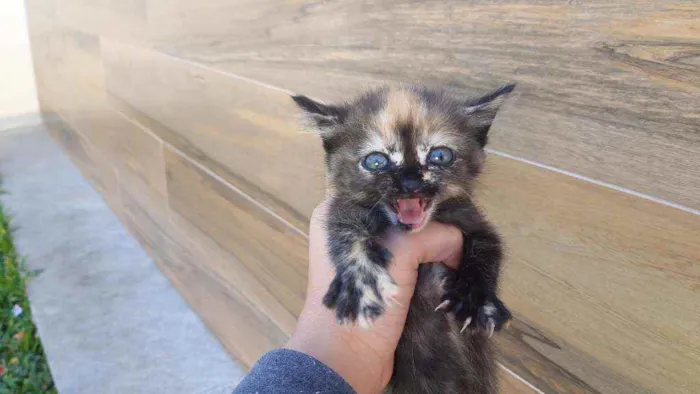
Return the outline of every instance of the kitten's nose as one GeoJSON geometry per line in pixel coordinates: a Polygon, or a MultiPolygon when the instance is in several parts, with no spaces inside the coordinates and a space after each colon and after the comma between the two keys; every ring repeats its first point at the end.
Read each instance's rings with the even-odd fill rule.
{"type": "Polygon", "coordinates": [[[401,179],[401,183],[402,191],[408,193],[415,192],[420,189],[422,184],[422,180],[419,174],[404,174],[401,179]]]}

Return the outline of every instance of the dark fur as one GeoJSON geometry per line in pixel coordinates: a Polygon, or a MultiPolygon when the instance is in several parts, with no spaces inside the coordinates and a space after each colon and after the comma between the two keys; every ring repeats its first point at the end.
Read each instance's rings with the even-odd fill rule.
{"type": "Polygon", "coordinates": [[[378,241],[390,226],[409,227],[397,222],[391,203],[398,198],[419,197],[433,200],[432,215],[427,219],[455,225],[462,231],[464,238],[464,253],[459,270],[452,271],[439,264],[424,265],[420,270],[418,285],[411,303],[406,327],[397,349],[395,371],[390,387],[393,393],[497,393],[497,383],[492,345],[489,336],[510,320],[511,314],[496,295],[502,255],[501,241],[496,231],[485,219],[470,198],[472,183],[481,170],[488,131],[501,103],[514,86],[508,85],[485,96],[473,100],[462,99],[443,90],[418,87],[383,88],[365,94],[353,102],[342,105],[324,105],[303,96],[292,97],[304,111],[309,125],[318,131],[323,140],[332,206],[328,224],[330,252],[336,269],[336,275],[324,299],[325,306],[335,308],[338,321],[370,323],[384,312],[390,303],[388,297],[393,283],[386,270],[392,256],[378,241]],[[454,162],[448,166],[438,166],[423,160],[425,146],[432,147],[425,141],[436,141],[454,151],[454,162]],[[368,143],[397,160],[384,170],[374,172],[363,169],[360,163],[371,150],[368,143]],[[435,307],[449,300],[443,312],[435,312],[435,307]],[[459,331],[468,318],[470,322],[464,334],[459,331]]]}

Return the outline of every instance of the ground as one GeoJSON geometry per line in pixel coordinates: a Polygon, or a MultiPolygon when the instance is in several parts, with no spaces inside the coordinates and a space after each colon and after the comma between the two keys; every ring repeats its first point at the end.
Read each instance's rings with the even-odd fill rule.
{"type": "Polygon", "coordinates": [[[13,242],[11,221],[0,202],[0,278],[0,394],[41,393],[56,393],[53,381],[37,331],[31,317],[31,312],[26,291],[26,284],[36,273],[27,270],[21,257],[17,255],[13,242]]]}

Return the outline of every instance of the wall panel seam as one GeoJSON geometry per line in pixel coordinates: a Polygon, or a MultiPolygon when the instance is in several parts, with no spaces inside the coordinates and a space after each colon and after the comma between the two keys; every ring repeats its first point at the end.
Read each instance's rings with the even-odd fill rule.
{"type": "MultiPolygon", "coordinates": [[[[486,149],[491,153],[543,169],[551,171],[599,186],[614,190],[621,193],[627,194],[696,215],[700,216],[700,210],[695,209],[670,201],[630,189],[592,178],[566,170],[549,165],[496,150],[490,149],[486,149]]],[[[250,83],[262,87],[290,95],[295,95],[296,93],[290,90],[248,77],[225,71],[190,60],[162,52],[158,53],[169,58],[221,75],[250,83]]],[[[323,102],[323,100],[315,98],[313,99],[323,102]]]]}
{"type": "Polygon", "coordinates": [[[158,140],[170,150],[176,153],[188,162],[214,179],[252,203],[257,207],[264,211],[304,238],[308,240],[308,235],[302,230],[298,228],[281,216],[266,206],[250,196],[228,181],[194,159],[190,157],[184,152],[163,139],[144,126],[129,117],[128,115],[117,109],[113,109],[114,111],[158,140]]]}

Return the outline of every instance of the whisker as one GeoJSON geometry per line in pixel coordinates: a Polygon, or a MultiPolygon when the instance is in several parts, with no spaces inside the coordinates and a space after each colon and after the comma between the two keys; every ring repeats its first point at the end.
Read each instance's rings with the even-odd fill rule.
{"type": "Polygon", "coordinates": [[[374,210],[381,201],[386,197],[389,192],[387,191],[380,196],[380,197],[370,209],[370,213],[371,215],[371,211],[374,210]]]}

